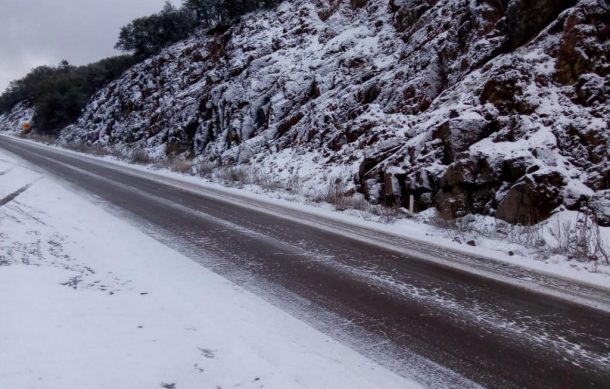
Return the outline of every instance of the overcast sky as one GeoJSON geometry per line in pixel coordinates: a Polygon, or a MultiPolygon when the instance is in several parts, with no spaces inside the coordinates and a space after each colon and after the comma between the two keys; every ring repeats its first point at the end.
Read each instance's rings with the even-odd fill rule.
{"type": "MultiPolygon", "coordinates": [[[[118,53],[113,48],[120,28],[136,17],[150,14],[160,10],[165,0],[0,0],[0,94],[7,86],[10,81],[24,76],[32,67],[42,65],[57,65],[63,58],[76,65],[86,64],[118,53]]],[[[181,0],[171,0],[174,4],[179,5],[181,0]]]]}

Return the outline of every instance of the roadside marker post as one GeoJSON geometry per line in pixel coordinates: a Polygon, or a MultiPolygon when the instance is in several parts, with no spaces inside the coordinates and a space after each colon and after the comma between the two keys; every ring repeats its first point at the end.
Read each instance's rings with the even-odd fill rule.
{"type": "Polygon", "coordinates": [[[414,197],[415,196],[411,195],[409,197],[409,215],[412,216],[414,215],[414,197]]]}

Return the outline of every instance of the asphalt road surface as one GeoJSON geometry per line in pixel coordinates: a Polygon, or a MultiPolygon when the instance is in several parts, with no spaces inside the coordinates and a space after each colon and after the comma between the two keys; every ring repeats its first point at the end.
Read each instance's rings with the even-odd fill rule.
{"type": "Polygon", "coordinates": [[[115,164],[1,136],[0,147],[17,155],[38,169],[58,177],[70,186],[82,190],[110,209],[135,223],[148,233],[232,281],[245,287],[399,373],[415,379],[430,387],[459,387],[480,385],[490,387],[610,388],[610,291],[538,274],[507,265],[331,219],[202,186],[144,172],[115,164]]]}

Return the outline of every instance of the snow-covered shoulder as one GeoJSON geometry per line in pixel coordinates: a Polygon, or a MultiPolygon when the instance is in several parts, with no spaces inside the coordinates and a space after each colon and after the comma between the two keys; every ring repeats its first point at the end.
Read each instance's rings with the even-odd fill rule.
{"type": "Polygon", "coordinates": [[[160,387],[193,388],[213,387],[270,388],[402,388],[419,386],[387,370],[254,295],[216,275],[103,210],[84,197],[71,191],[4,152],[0,152],[0,291],[0,388],[60,387],[65,388],[155,388],[160,387]]]}

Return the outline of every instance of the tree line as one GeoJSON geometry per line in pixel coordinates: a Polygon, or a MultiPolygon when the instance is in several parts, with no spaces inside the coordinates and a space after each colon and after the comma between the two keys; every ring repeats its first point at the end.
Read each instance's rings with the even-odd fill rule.
{"type": "Polygon", "coordinates": [[[246,13],[262,8],[275,6],[280,0],[183,0],[182,6],[176,7],[167,2],[160,12],[134,20],[120,30],[119,37],[115,47],[129,54],[104,59],[98,62],[83,66],[74,66],[63,60],[58,66],[41,66],[33,69],[23,78],[12,82],[0,96],[0,114],[7,112],[20,102],[25,101],[33,105],[35,112],[32,123],[36,132],[52,134],[75,122],[93,94],[111,81],[119,77],[124,71],[146,58],[158,53],[163,48],[190,36],[199,28],[215,29],[228,27],[246,13]]]}
{"type": "Polygon", "coordinates": [[[183,0],[182,6],[176,7],[167,1],[159,13],[136,19],[121,28],[118,41],[114,47],[120,50],[130,52],[139,57],[145,58],[158,53],[161,49],[190,36],[199,28],[204,27],[210,29],[229,26],[242,15],[263,8],[275,7],[282,0],[183,0]]]}
{"type": "Polygon", "coordinates": [[[137,59],[132,54],[104,59],[98,62],[83,66],[74,66],[63,60],[58,66],[42,66],[34,68],[24,78],[11,82],[6,90],[0,97],[0,113],[6,112],[13,108],[18,102],[26,101],[35,107],[35,112],[32,120],[36,130],[43,133],[51,133],[75,122],[92,95],[109,82],[117,78],[126,70],[136,63],[137,59]]]}

